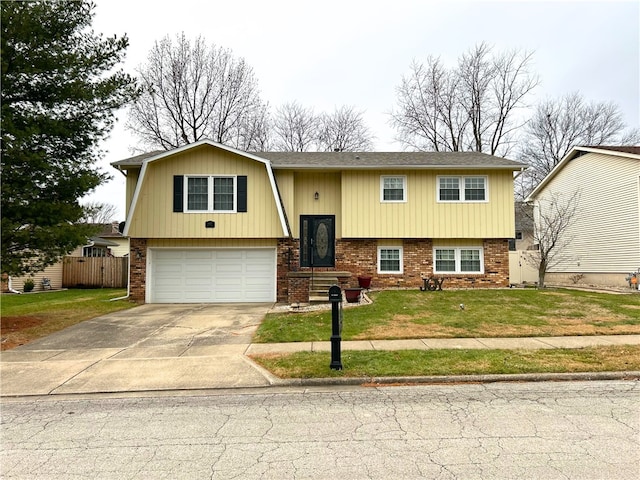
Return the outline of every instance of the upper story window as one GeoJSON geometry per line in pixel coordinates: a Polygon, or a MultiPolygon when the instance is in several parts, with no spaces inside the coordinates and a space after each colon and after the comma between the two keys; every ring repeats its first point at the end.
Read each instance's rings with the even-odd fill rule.
{"type": "Polygon", "coordinates": [[[381,176],[381,202],[406,202],[407,197],[406,190],[406,176],[381,176]]]}
{"type": "Polygon", "coordinates": [[[185,176],[185,203],[187,212],[236,212],[236,177],[230,176],[185,176]]]}
{"type": "Polygon", "coordinates": [[[438,199],[439,202],[484,202],[488,201],[487,188],[487,177],[483,176],[439,176],[437,181],[438,199]]]}

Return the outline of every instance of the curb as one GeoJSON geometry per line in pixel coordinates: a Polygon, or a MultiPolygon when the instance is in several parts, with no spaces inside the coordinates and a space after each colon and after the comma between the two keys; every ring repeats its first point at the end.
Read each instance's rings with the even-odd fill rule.
{"type": "Polygon", "coordinates": [[[630,371],[626,372],[595,372],[559,373],[506,374],[469,375],[402,377],[357,377],[277,379],[270,379],[271,386],[306,386],[310,387],[325,386],[405,386],[425,384],[469,384],[521,382],[583,381],[630,380],[640,381],[640,371],[630,371]]]}

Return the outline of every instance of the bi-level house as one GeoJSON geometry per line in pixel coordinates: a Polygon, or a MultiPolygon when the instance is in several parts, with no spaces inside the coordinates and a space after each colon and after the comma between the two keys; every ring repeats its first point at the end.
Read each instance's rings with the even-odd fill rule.
{"type": "Polygon", "coordinates": [[[371,276],[373,288],[396,287],[418,288],[426,277],[445,277],[444,287],[504,287],[509,285],[509,239],[514,237],[513,177],[523,164],[486,154],[417,152],[375,153],[332,152],[304,153],[261,152],[248,153],[206,140],[168,151],[154,152],[114,162],[114,166],[126,174],[128,212],[124,234],[130,238],[130,295],[133,300],[152,303],[251,302],[307,302],[316,276],[328,276],[346,286],[357,286],[356,276],[371,276]]]}

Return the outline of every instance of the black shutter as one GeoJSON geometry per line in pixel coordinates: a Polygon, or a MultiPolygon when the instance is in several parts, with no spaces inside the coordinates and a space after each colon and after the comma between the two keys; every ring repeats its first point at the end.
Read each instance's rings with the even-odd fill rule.
{"type": "Polygon", "coordinates": [[[237,176],[237,212],[247,212],[247,176],[237,176]]]}
{"type": "Polygon", "coordinates": [[[183,206],[184,190],[184,177],[180,175],[175,175],[173,179],[173,212],[183,212],[184,210],[183,206]]]}

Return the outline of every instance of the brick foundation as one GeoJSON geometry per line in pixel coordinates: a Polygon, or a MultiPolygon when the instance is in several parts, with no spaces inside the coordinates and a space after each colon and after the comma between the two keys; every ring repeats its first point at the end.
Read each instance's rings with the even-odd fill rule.
{"type": "Polygon", "coordinates": [[[288,294],[287,303],[309,303],[309,294],[311,278],[307,276],[305,277],[300,277],[293,274],[288,277],[288,294]]]}
{"type": "Polygon", "coordinates": [[[142,239],[130,238],[130,285],[129,289],[130,299],[138,303],[145,303],[146,279],[147,253],[147,239],[142,239]]]}
{"type": "MultiPolygon", "coordinates": [[[[341,287],[357,286],[357,276],[364,275],[372,277],[372,288],[418,288],[424,284],[423,278],[433,276],[433,241],[429,239],[403,239],[403,274],[377,274],[377,257],[378,241],[374,239],[338,239],[336,243],[336,265],[334,269],[322,268],[315,271],[329,271],[333,270],[351,273],[350,285],[344,283],[341,287]]],[[[488,239],[483,241],[484,257],[484,274],[437,275],[445,278],[443,288],[490,288],[507,287],[509,283],[509,256],[507,239],[488,239]]],[[[278,302],[304,302],[304,290],[309,287],[292,281],[286,275],[291,271],[310,271],[310,268],[300,268],[299,263],[299,240],[281,240],[278,245],[278,302]],[[296,288],[295,292],[289,291],[296,288]]]]}

